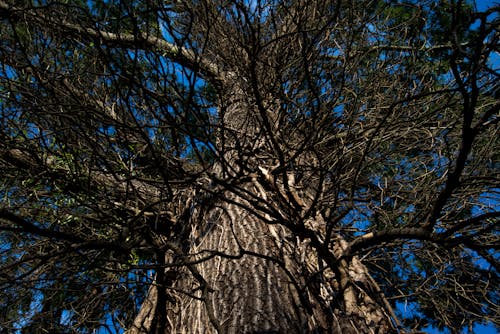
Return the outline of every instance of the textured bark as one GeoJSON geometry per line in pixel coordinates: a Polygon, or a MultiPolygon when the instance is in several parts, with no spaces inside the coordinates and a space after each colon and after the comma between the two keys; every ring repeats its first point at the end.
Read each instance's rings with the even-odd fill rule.
{"type": "MultiPolygon", "coordinates": [[[[281,226],[267,224],[261,219],[241,207],[250,203],[227,194],[226,200],[233,199],[234,203],[213,202],[208,209],[192,207],[193,244],[186,259],[202,261],[192,266],[192,271],[186,269],[177,272],[178,279],[172,287],[164,290],[169,299],[166,333],[368,333],[385,333],[393,331],[390,319],[382,294],[362,263],[356,258],[340,261],[336,273],[326,269],[322,270],[314,250],[308,242],[295,239],[281,226]],[[215,256],[203,261],[209,255],[215,256]]],[[[157,288],[153,285],[132,329],[126,333],[153,333],[151,317],[157,305],[157,288]]],[[[347,243],[339,238],[334,254],[340,259],[347,243]]],[[[258,192],[258,187],[251,183],[246,188],[258,192]]]]}
{"type": "MultiPolygon", "coordinates": [[[[181,301],[172,314],[174,332],[209,333],[213,325],[208,320],[208,312],[212,312],[223,330],[229,332],[263,332],[278,329],[288,330],[299,322],[292,306],[296,303],[294,290],[284,272],[279,269],[278,265],[267,259],[242,253],[244,251],[254,253],[264,257],[277,257],[279,248],[270,232],[269,227],[233,205],[228,206],[214,210],[208,219],[210,225],[200,238],[197,250],[216,251],[233,258],[217,256],[196,266],[199,271],[206,279],[210,292],[204,301],[185,301],[186,297],[181,297],[181,301]]],[[[181,282],[184,289],[196,290],[199,283],[188,278],[186,282],[181,282]]],[[[194,292],[201,298],[202,294],[194,292]]]]}
{"type": "Polygon", "coordinates": [[[126,333],[129,334],[150,333],[153,329],[152,325],[154,321],[158,299],[158,291],[157,286],[154,284],[150,286],[148,292],[147,297],[144,301],[138,314],[135,318],[132,327],[127,330],[126,333]]]}

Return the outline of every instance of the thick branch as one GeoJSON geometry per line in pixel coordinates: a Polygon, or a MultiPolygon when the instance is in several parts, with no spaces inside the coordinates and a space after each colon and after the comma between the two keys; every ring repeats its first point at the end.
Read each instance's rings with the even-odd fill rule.
{"type": "Polygon", "coordinates": [[[109,32],[90,27],[86,27],[55,17],[45,15],[39,11],[35,12],[34,9],[26,9],[14,6],[0,0],[0,17],[8,17],[12,19],[23,19],[29,16],[31,22],[35,22],[39,27],[47,27],[61,29],[67,33],[79,36],[85,36],[97,40],[102,44],[128,48],[130,47],[144,49],[158,49],[166,57],[177,63],[203,75],[208,79],[219,83],[224,76],[218,65],[207,59],[184,47],[180,47],[161,38],[144,33],[136,34],[129,34],[120,32],[119,34],[109,32]]]}
{"type": "Polygon", "coordinates": [[[69,233],[41,228],[35,225],[7,210],[1,208],[0,213],[0,220],[8,221],[20,227],[16,229],[0,226],[0,230],[12,230],[18,232],[24,232],[39,236],[71,243],[73,248],[84,249],[111,249],[126,253],[130,250],[122,244],[108,241],[98,240],[87,240],[72,233],[69,233]]]}
{"type": "MultiPolygon", "coordinates": [[[[110,188],[115,189],[119,192],[124,193],[129,193],[131,186],[140,197],[148,200],[148,203],[156,202],[160,200],[160,191],[156,188],[145,182],[135,179],[128,179],[128,178],[96,171],[86,174],[90,179],[90,184],[96,184],[110,188]]],[[[45,164],[38,161],[27,152],[17,149],[12,149],[8,150],[0,150],[0,162],[5,161],[0,166],[5,165],[28,171],[34,174],[40,174],[49,171],[54,174],[54,179],[63,179],[68,176],[69,171],[54,166],[56,160],[48,157],[45,164]]],[[[137,208],[130,208],[135,212],[137,208]]]]}
{"type": "Polygon", "coordinates": [[[400,239],[409,239],[426,240],[433,241],[436,239],[429,231],[424,228],[417,228],[407,227],[405,228],[398,228],[394,229],[368,233],[352,241],[349,246],[349,249],[352,255],[353,254],[361,250],[365,249],[385,243],[393,241],[400,239]]]}

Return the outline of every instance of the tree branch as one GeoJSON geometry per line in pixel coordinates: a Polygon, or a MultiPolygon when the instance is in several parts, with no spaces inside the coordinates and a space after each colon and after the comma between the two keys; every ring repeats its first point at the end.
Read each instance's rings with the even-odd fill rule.
{"type": "Polygon", "coordinates": [[[181,65],[201,74],[206,78],[216,84],[220,83],[224,77],[223,71],[212,61],[197,54],[192,50],[178,46],[163,39],[158,37],[149,35],[145,33],[131,34],[121,32],[118,34],[89,27],[85,27],[53,16],[48,16],[38,11],[34,12],[35,8],[23,8],[11,5],[4,1],[0,0],[0,17],[7,17],[18,20],[30,16],[31,22],[35,22],[38,26],[59,29],[77,36],[85,36],[89,38],[97,40],[99,43],[127,48],[131,47],[143,49],[156,49],[162,51],[164,56],[181,65]]]}
{"type": "MultiPolygon", "coordinates": [[[[67,233],[59,231],[41,228],[30,222],[5,209],[0,209],[0,220],[8,221],[20,227],[16,232],[24,232],[39,236],[71,243],[73,248],[78,249],[111,249],[126,253],[131,250],[120,243],[93,239],[95,240],[87,240],[72,233],[67,233]]],[[[12,228],[0,226],[0,230],[13,230],[12,228]]]]}
{"type": "Polygon", "coordinates": [[[403,227],[389,230],[385,230],[376,232],[370,232],[351,241],[348,248],[351,254],[358,252],[361,250],[365,249],[385,243],[393,241],[400,239],[413,239],[422,240],[435,241],[436,239],[434,235],[424,228],[403,227]]]}

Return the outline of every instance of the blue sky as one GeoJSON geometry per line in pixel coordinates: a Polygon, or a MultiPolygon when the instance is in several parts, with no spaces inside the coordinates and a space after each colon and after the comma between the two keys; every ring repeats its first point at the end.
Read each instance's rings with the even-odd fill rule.
{"type": "Polygon", "coordinates": [[[479,11],[481,11],[487,8],[489,8],[495,5],[499,5],[500,3],[500,1],[496,0],[495,1],[489,0],[477,0],[476,3],[477,6],[479,11]]]}

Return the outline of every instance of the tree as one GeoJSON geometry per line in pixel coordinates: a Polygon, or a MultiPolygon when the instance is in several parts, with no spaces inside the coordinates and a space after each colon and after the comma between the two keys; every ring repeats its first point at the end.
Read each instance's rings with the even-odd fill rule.
{"type": "Polygon", "coordinates": [[[478,12],[473,4],[460,1],[265,1],[261,0],[133,1],[0,1],[0,98],[1,118],[0,165],[3,170],[0,213],[1,263],[0,327],[3,332],[44,333],[101,332],[154,333],[382,333],[419,331],[429,324],[456,332],[486,321],[499,327],[499,144],[498,127],[500,104],[498,100],[499,6],[478,12]]]}

